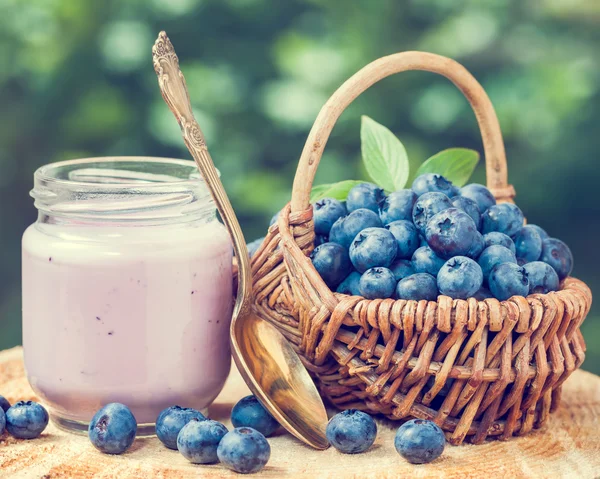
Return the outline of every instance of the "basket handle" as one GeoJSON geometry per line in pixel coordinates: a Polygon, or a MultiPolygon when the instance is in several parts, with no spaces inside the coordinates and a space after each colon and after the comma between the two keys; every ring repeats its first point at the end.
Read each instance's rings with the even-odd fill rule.
{"type": "Polygon", "coordinates": [[[306,211],[310,204],[310,193],[318,165],[331,132],[338,118],[353,100],[375,83],[393,74],[405,71],[415,70],[430,71],[444,76],[454,83],[468,100],[476,116],[481,134],[485,153],[487,185],[499,201],[511,201],[515,194],[513,187],[507,183],[507,164],[502,136],[498,120],[491,101],[480,84],[461,64],[449,58],[427,52],[409,51],[383,57],[367,65],[352,76],[331,96],[320,111],[306,141],[294,179],[291,204],[292,212],[306,211]]]}

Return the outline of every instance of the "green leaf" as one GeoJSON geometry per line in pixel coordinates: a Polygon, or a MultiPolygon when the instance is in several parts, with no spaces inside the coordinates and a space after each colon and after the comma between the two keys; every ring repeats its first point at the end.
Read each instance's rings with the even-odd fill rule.
{"type": "Polygon", "coordinates": [[[461,187],[466,184],[473,172],[479,160],[480,156],[478,152],[474,150],[462,148],[451,148],[439,152],[428,159],[418,169],[416,176],[426,173],[435,173],[443,176],[457,186],[461,187]]]}
{"type": "Polygon", "coordinates": [[[375,183],[387,191],[394,191],[405,187],[409,174],[409,165],[406,150],[398,138],[388,129],[367,116],[362,116],[361,127],[361,147],[363,160],[367,173],[375,183]]]}
{"type": "Polygon", "coordinates": [[[347,197],[349,190],[358,184],[363,183],[363,181],[351,180],[347,180],[336,183],[319,185],[312,187],[310,201],[314,202],[326,197],[329,197],[343,201],[347,197]]]}

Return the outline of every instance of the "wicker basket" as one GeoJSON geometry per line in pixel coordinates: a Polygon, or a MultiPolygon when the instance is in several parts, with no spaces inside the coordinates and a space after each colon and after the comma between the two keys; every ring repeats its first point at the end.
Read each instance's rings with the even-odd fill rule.
{"type": "Polygon", "coordinates": [[[371,300],[331,292],[307,258],[313,248],[314,232],[309,197],[315,172],[331,131],[338,117],[355,98],[376,82],[390,75],[409,70],[431,71],[447,77],[463,92],[474,110],[482,136],[486,162],[487,184],[499,202],[512,200],[515,191],[507,182],[506,160],[500,128],[491,102],[479,83],[457,62],[437,55],[419,52],[404,52],[382,58],[366,66],[342,85],[322,108],[305,144],[294,181],[291,203],[285,207],[276,224],[270,227],[267,236],[252,261],[256,310],[261,317],[277,326],[293,345],[317,383],[322,395],[339,408],[357,408],[398,420],[414,417],[433,420],[445,430],[451,444],[460,444],[467,438],[473,443],[481,443],[488,437],[509,438],[542,426],[559,403],[562,383],[584,360],[585,344],[579,328],[591,306],[591,291],[583,282],[569,277],[562,282],[560,291],[506,300],[456,300],[440,295],[437,301],[371,300]]]}

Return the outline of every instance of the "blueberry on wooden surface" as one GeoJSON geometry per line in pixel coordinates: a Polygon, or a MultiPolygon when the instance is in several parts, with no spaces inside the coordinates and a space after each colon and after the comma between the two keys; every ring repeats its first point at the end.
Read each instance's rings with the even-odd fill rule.
{"type": "Polygon", "coordinates": [[[182,455],[192,463],[197,464],[209,464],[218,462],[217,449],[221,440],[228,432],[227,428],[221,423],[209,419],[200,421],[194,417],[182,428],[177,437],[177,448],[182,455]]]}
{"type": "Polygon", "coordinates": [[[5,413],[11,406],[11,405],[9,401],[7,399],[0,395],[0,407],[5,413]]]}
{"type": "Polygon", "coordinates": [[[97,449],[106,454],[122,454],[131,446],[135,438],[137,430],[137,423],[134,416],[127,406],[119,403],[110,403],[100,409],[94,416],[90,422],[88,430],[88,435],[91,442],[97,449]]]}
{"type": "Polygon", "coordinates": [[[270,457],[271,450],[268,442],[264,435],[254,429],[247,427],[241,427],[228,432],[221,440],[217,449],[218,458],[223,465],[236,472],[244,474],[255,473],[263,469],[270,457]]]}
{"type": "Polygon", "coordinates": [[[177,450],[177,437],[182,428],[193,419],[197,419],[200,421],[206,420],[206,417],[200,412],[192,408],[187,408],[176,405],[163,409],[157,418],[156,423],[156,434],[160,441],[167,447],[171,449],[177,450]]]}
{"type": "Polygon", "coordinates": [[[377,435],[377,425],[370,415],[358,410],[350,409],[341,412],[332,417],[327,426],[326,431],[326,436],[330,444],[339,451],[346,454],[353,454],[365,452],[373,445],[377,435]]]}
{"type": "Polygon", "coordinates": [[[279,428],[279,424],[257,399],[254,395],[250,395],[243,398],[232,408],[231,419],[233,426],[237,428],[242,427],[249,427],[258,431],[262,434],[267,437],[274,433],[279,428]]]}
{"type": "Polygon", "coordinates": [[[438,458],[443,452],[445,445],[445,437],[441,428],[432,421],[419,419],[413,419],[403,424],[398,430],[395,437],[394,444],[398,453],[408,461],[413,464],[423,464],[428,463],[438,458]]]}

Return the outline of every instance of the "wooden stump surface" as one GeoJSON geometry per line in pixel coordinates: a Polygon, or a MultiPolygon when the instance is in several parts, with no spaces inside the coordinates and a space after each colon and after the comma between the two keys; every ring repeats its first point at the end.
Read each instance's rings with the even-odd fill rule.
{"type": "MultiPolygon", "coordinates": [[[[507,477],[548,478],[600,478],[600,378],[585,371],[576,371],[564,386],[562,403],[558,411],[552,415],[546,427],[525,437],[514,438],[505,442],[494,440],[481,445],[447,446],[441,458],[427,465],[413,466],[397,455],[393,445],[395,431],[399,424],[378,419],[379,432],[374,446],[364,454],[344,455],[331,448],[325,451],[315,451],[284,432],[269,439],[272,450],[270,462],[258,477],[352,478],[441,477],[456,478],[507,477]]],[[[0,439],[0,478],[124,478],[143,479],[156,478],[223,477],[238,476],[219,465],[201,466],[189,464],[178,452],[164,448],[155,437],[136,439],[131,449],[121,456],[102,455],[90,444],[86,436],[64,433],[51,424],[37,440],[16,440],[5,433],[0,439]]],[[[12,403],[20,399],[37,399],[25,379],[21,347],[0,352],[0,393],[12,403]]],[[[210,417],[223,422],[230,428],[229,413],[235,402],[249,392],[234,366],[223,391],[209,411],[210,417]]]]}

